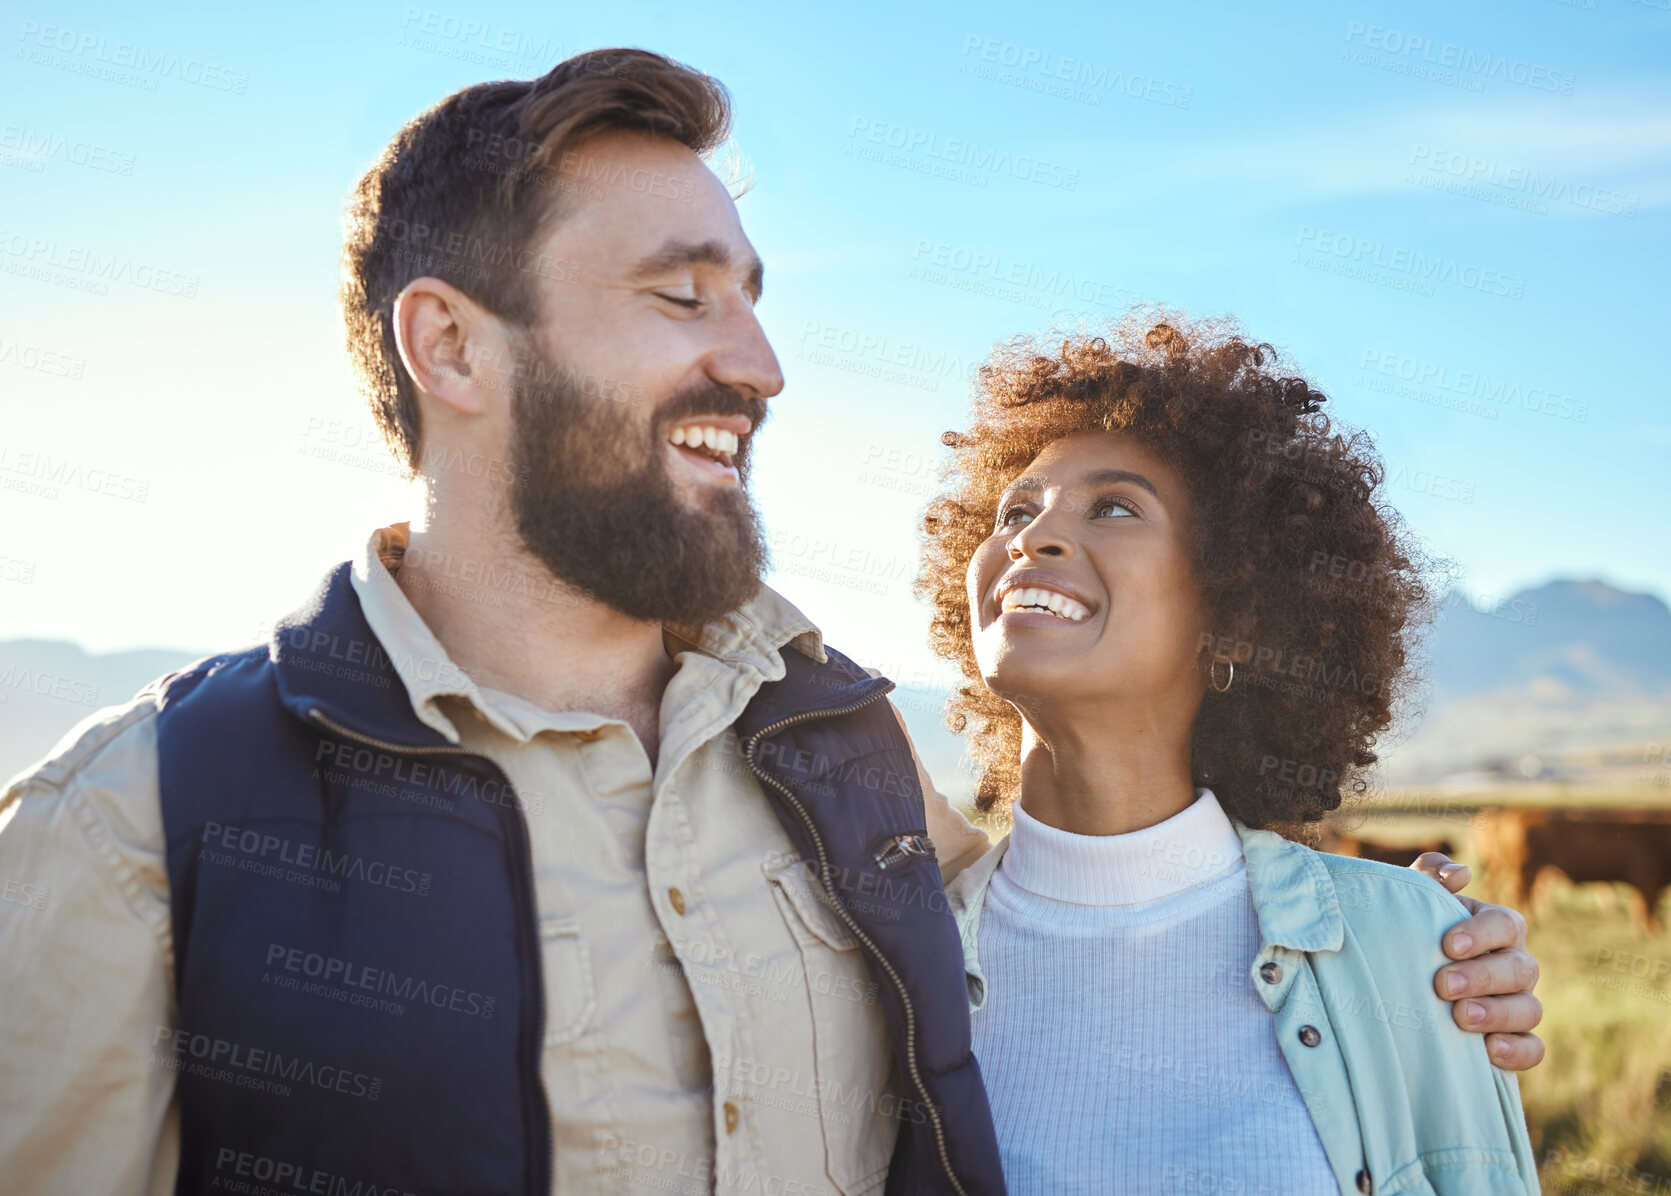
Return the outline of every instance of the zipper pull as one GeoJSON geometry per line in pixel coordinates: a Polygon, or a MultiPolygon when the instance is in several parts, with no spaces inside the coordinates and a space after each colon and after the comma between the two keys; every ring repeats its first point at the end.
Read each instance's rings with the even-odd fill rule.
{"type": "Polygon", "coordinates": [[[926,835],[918,834],[898,835],[887,842],[874,856],[879,867],[884,869],[915,857],[935,858],[935,851],[932,842],[926,835]]]}

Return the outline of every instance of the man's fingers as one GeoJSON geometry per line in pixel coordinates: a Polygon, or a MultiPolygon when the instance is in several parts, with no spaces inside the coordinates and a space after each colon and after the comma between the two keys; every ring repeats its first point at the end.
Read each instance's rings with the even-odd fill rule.
{"type": "Polygon", "coordinates": [[[1473,1033],[1518,1033],[1532,1031],[1541,1021],[1544,1010],[1539,999],[1529,992],[1521,992],[1509,996],[1466,998],[1456,1001],[1452,1007],[1453,1019],[1459,1028],[1473,1033]]]}
{"type": "Polygon", "coordinates": [[[1482,905],[1473,916],[1457,924],[1447,931],[1443,939],[1443,950],[1453,959],[1467,959],[1505,948],[1525,946],[1526,920],[1516,911],[1499,905],[1482,905]]]}
{"type": "Polygon", "coordinates": [[[1471,870],[1465,865],[1456,863],[1441,852],[1424,852],[1409,867],[1438,881],[1454,895],[1471,881],[1471,870]]]}
{"type": "MultiPolygon", "coordinates": [[[[1516,948],[1497,952],[1474,959],[1446,965],[1435,975],[1434,986],[1436,993],[1445,1000],[1530,993],[1539,979],[1539,967],[1535,958],[1523,949],[1516,948]]],[[[1458,1024],[1468,1027],[1459,1019],[1458,1024]]]]}
{"type": "Polygon", "coordinates": [[[1499,1068],[1508,1071],[1524,1071],[1536,1066],[1543,1060],[1545,1053],[1544,1043],[1537,1035],[1530,1033],[1496,1033],[1487,1035],[1485,1042],[1491,1062],[1499,1068]]]}

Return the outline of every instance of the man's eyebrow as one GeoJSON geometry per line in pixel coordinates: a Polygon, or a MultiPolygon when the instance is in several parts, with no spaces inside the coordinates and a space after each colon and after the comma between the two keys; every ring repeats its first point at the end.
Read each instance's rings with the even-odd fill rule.
{"type": "MultiPolygon", "coordinates": [[[[637,279],[692,265],[709,265],[724,269],[731,268],[736,264],[729,248],[719,241],[710,239],[698,242],[672,240],[638,262],[631,272],[631,277],[637,279]]],[[[744,287],[757,301],[763,290],[763,264],[757,255],[750,254],[742,264],[745,268],[744,287]]]]}

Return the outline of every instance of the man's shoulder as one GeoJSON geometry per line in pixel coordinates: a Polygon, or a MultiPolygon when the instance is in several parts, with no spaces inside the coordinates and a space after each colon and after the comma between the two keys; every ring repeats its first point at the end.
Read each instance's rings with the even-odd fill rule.
{"type": "Polygon", "coordinates": [[[85,774],[108,764],[116,757],[131,759],[140,756],[155,757],[155,721],[157,713],[157,695],[149,686],[126,703],[101,709],[89,715],[69,730],[45,756],[11,778],[0,798],[0,805],[6,804],[22,791],[34,789],[63,790],[85,774]]]}

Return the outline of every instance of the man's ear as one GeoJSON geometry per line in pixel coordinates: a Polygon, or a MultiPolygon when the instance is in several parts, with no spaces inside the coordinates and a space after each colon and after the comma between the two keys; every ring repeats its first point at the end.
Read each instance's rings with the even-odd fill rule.
{"type": "Polygon", "coordinates": [[[492,316],[462,291],[441,279],[425,276],[410,281],[395,299],[392,316],[397,349],[403,366],[420,391],[462,414],[477,415],[487,410],[491,379],[486,378],[494,354],[486,342],[493,336],[492,316]]]}

